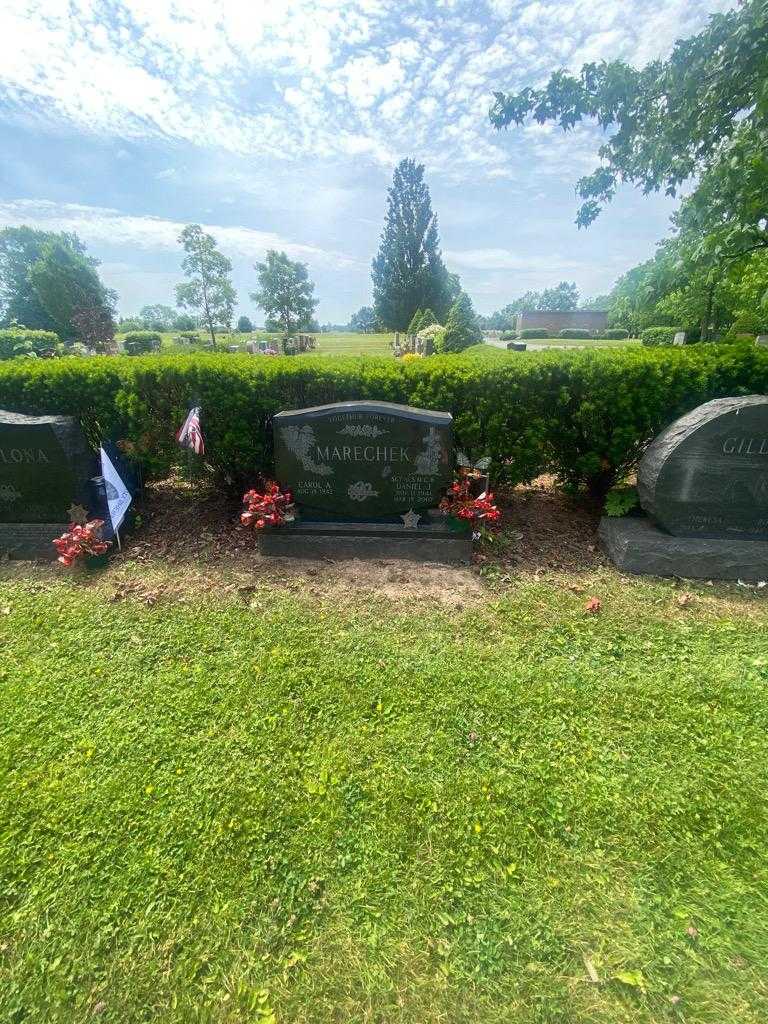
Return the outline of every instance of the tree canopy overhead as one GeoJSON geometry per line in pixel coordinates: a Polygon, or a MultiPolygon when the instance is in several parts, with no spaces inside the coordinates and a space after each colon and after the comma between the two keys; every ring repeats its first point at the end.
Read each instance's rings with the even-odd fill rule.
{"type": "Polygon", "coordinates": [[[580,227],[591,224],[622,182],[635,183],[646,193],[662,189],[673,196],[684,181],[698,176],[699,184],[687,202],[686,216],[698,226],[700,250],[735,257],[768,244],[768,0],[743,0],[735,10],[712,16],[706,28],[696,36],[676,43],[670,57],[637,70],[622,61],[585,64],[577,76],[559,70],[542,89],[525,88],[515,95],[497,91],[489,119],[498,130],[531,118],[539,123],[556,122],[566,131],[587,119],[594,119],[610,134],[598,151],[603,164],[578,182],[577,191],[582,201],[576,220],[580,227]]]}

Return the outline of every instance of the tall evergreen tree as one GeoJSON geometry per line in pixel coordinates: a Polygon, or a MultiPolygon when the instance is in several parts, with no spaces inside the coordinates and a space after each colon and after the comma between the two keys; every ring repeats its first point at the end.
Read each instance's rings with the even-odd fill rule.
{"type": "Polygon", "coordinates": [[[459,352],[470,346],[479,343],[482,339],[482,334],[478,325],[471,300],[463,291],[450,308],[444,331],[437,338],[436,347],[439,352],[459,352]]]}
{"type": "Polygon", "coordinates": [[[382,324],[389,330],[406,331],[417,309],[432,308],[441,320],[450,306],[455,285],[446,269],[441,256],[436,216],[433,212],[428,188],[424,180],[424,166],[405,158],[395,169],[393,183],[388,192],[388,207],[378,253],[372,264],[373,291],[375,311],[382,324]]]}

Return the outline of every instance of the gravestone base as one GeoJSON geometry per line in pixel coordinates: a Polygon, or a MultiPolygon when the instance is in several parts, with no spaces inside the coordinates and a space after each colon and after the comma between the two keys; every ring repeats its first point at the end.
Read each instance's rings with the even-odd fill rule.
{"type": "Polygon", "coordinates": [[[272,530],[259,531],[258,536],[259,551],[266,556],[340,560],[349,559],[398,559],[455,564],[467,564],[471,562],[472,546],[471,531],[456,531],[444,521],[426,523],[413,528],[406,528],[401,524],[352,521],[338,521],[330,522],[302,519],[272,530]]]}
{"type": "Polygon", "coordinates": [[[52,542],[70,527],[67,521],[59,523],[0,523],[0,557],[6,556],[12,559],[29,560],[43,559],[53,560],[59,556],[52,542]]]}
{"type": "Polygon", "coordinates": [[[599,536],[602,546],[616,566],[623,572],[635,574],[696,579],[738,580],[751,581],[768,580],[768,541],[725,538],[682,537],[669,534],[659,528],[649,518],[633,517],[620,518],[602,517],[599,528],[599,536]]]}

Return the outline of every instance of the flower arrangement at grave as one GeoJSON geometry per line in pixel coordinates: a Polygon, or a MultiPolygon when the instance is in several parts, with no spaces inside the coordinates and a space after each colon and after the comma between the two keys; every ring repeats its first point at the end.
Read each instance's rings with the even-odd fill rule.
{"type": "Polygon", "coordinates": [[[474,533],[478,534],[482,527],[501,518],[501,513],[498,507],[494,502],[494,495],[489,491],[484,491],[478,496],[472,495],[472,477],[468,475],[462,475],[451,485],[446,496],[441,502],[439,508],[446,515],[471,524],[474,533]]]}
{"type": "Polygon", "coordinates": [[[52,542],[59,554],[58,561],[69,568],[79,560],[89,556],[94,557],[106,553],[112,542],[102,540],[101,532],[105,521],[98,519],[94,519],[83,523],[70,523],[68,530],[52,542]]]}
{"type": "Polygon", "coordinates": [[[267,527],[278,527],[295,520],[295,507],[292,494],[289,490],[283,490],[276,481],[267,481],[262,492],[253,488],[244,494],[243,499],[245,509],[239,518],[242,526],[263,529],[267,527]]]}

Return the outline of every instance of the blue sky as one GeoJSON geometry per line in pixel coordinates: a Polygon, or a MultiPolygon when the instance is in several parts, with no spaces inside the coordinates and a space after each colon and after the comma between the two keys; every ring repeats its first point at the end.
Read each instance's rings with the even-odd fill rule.
{"type": "Polygon", "coordinates": [[[0,119],[4,146],[0,168],[0,226],[20,224],[77,231],[102,263],[102,276],[119,294],[122,315],[154,302],[173,304],[173,286],[181,280],[178,232],[188,222],[204,223],[233,262],[240,311],[260,317],[247,296],[255,287],[253,264],[273,247],[309,264],[323,321],[346,322],[351,312],[371,300],[370,261],[377,247],[393,165],[407,155],[425,163],[446,264],[460,275],[479,312],[490,312],[527,290],[574,279],[584,296],[604,292],[625,269],[652,254],[654,244],[667,230],[672,201],[626,188],[593,227],[576,230],[574,182],[594,167],[598,135],[589,125],[567,135],[549,126],[531,126],[502,133],[493,132],[486,117],[494,90],[541,84],[556,67],[577,68],[585,61],[621,57],[638,65],[668,52],[674,40],[702,28],[708,14],[734,6],[730,0],[163,0],[5,0],[0,9],[0,119]]]}

